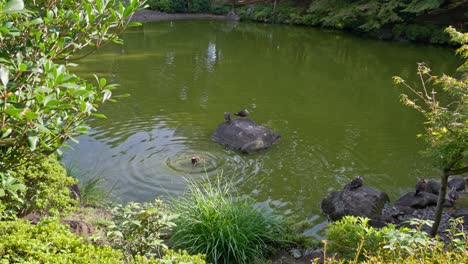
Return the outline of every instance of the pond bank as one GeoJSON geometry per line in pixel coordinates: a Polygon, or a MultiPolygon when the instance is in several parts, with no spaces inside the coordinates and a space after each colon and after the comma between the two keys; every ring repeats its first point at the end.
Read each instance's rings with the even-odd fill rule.
{"type": "Polygon", "coordinates": [[[165,13],[157,11],[149,10],[140,10],[134,14],[131,20],[133,22],[145,22],[158,21],[173,20],[196,19],[206,19],[225,20],[229,19],[227,15],[219,15],[200,13],[165,13]]]}

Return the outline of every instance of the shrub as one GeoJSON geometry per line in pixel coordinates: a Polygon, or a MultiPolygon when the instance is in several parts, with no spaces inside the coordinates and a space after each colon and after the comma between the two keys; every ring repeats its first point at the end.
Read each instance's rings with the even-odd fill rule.
{"type": "Polygon", "coordinates": [[[171,8],[173,12],[183,13],[188,11],[188,1],[186,0],[171,0],[171,8]]]}
{"type": "MultiPolygon", "coordinates": [[[[451,230],[448,231],[451,242],[448,247],[442,242],[436,239],[431,239],[425,232],[421,231],[423,225],[431,225],[432,221],[413,219],[409,224],[416,227],[415,229],[406,227],[397,229],[393,224],[381,229],[377,229],[368,226],[368,219],[359,217],[347,216],[339,221],[331,223],[327,231],[327,246],[329,250],[348,260],[354,260],[354,263],[359,260],[359,264],[366,260],[370,263],[415,263],[419,259],[424,259],[428,260],[435,256],[441,259],[448,259],[453,258],[459,260],[465,258],[468,254],[465,250],[467,243],[467,235],[462,232],[459,232],[457,227],[463,226],[460,220],[453,222],[451,230]]],[[[463,262],[442,261],[430,262],[431,263],[461,263],[463,262]]]]}
{"type": "Polygon", "coordinates": [[[210,12],[214,14],[221,15],[227,14],[231,9],[231,6],[229,5],[212,5],[211,8],[210,12]]]}
{"type": "Polygon", "coordinates": [[[189,193],[174,201],[174,210],[179,216],[176,221],[177,226],[171,238],[174,247],[185,249],[192,254],[206,254],[208,262],[217,263],[262,263],[266,254],[272,251],[273,246],[283,241],[285,231],[284,222],[277,216],[270,211],[255,208],[253,199],[241,199],[231,194],[230,189],[227,184],[223,185],[219,181],[215,184],[208,180],[205,184],[198,185],[194,182],[189,182],[189,193]]]}
{"type": "Polygon", "coordinates": [[[368,226],[369,219],[361,217],[345,216],[344,218],[338,221],[331,223],[326,231],[326,236],[329,242],[329,249],[334,252],[347,259],[351,259],[357,256],[362,259],[363,255],[360,251],[360,245],[364,252],[372,252],[378,250],[384,239],[384,237],[378,229],[368,226]]]}
{"type": "Polygon", "coordinates": [[[128,0],[129,7],[116,0],[68,0],[54,1],[38,0],[34,1],[12,0],[0,0],[0,80],[0,105],[2,110],[0,114],[0,171],[11,169],[26,161],[37,158],[41,158],[41,154],[50,154],[59,149],[67,139],[71,139],[87,131],[87,127],[84,123],[91,115],[103,116],[95,113],[98,107],[110,98],[115,85],[108,85],[105,79],[96,78],[94,85],[69,72],[70,59],[78,59],[109,43],[122,41],[118,36],[129,24],[129,19],[141,4],[138,0],[128,0]],[[87,50],[78,54],[83,49],[87,50]]]}
{"type": "Polygon", "coordinates": [[[189,6],[189,12],[198,13],[200,13],[209,12],[210,10],[211,5],[210,0],[191,0],[189,6]]]}
{"type": "Polygon", "coordinates": [[[108,264],[122,263],[122,253],[107,246],[101,247],[102,246],[88,244],[85,240],[73,234],[69,231],[69,227],[61,225],[57,219],[43,218],[38,224],[34,226],[22,220],[0,222],[0,263],[71,263],[80,264],[97,263],[108,264]]]}
{"type": "Polygon", "coordinates": [[[161,200],[155,200],[155,202],[139,203],[129,203],[125,206],[121,205],[115,207],[111,210],[113,223],[109,226],[107,235],[110,241],[115,247],[123,249],[128,259],[132,259],[134,256],[143,255],[147,257],[160,256],[162,248],[168,248],[164,243],[163,238],[167,236],[174,224],[173,219],[177,216],[170,213],[161,200]]]}
{"type": "Polygon", "coordinates": [[[172,7],[172,0],[151,0],[147,1],[147,5],[148,4],[150,9],[168,13],[173,13],[174,11],[172,7]]]}
{"type": "Polygon", "coordinates": [[[23,208],[24,203],[24,199],[21,198],[19,194],[20,193],[25,191],[26,187],[25,185],[17,182],[17,179],[13,177],[6,173],[0,173],[0,220],[10,220],[15,218],[21,208],[23,208]]]}
{"type": "Polygon", "coordinates": [[[22,197],[25,203],[19,214],[21,216],[33,212],[38,214],[57,215],[61,212],[67,213],[72,210],[77,203],[70,195],[69,186],[76,183],[76,180],[68,176],[65,170],[55,156],[44,157],[34,162],[26,163],[9,172],[11,176],[17,179],[19,183],[24,184],[27,188],[22,197]]]}
{"type": "Polygon", "coordinates": [[[164,256],[160,259],[156,259],[152,258],[148,259],[144,257],[140,256],[136,256],[135,260],[131,263],[138,264],[206,264],[205,256],[200,254],[194,255],[189,255],[187,251],[182,251],[180,250],[178,251],[164,249],[164,256]]]}

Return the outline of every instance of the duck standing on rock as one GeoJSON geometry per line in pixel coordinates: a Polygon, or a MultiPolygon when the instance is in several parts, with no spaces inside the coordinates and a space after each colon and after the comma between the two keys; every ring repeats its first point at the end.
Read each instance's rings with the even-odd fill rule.
{"type": "Polygon", "coordinates": [[[426,189],[427,183],[425,179],[421,179],[423,180],[418,181],[415,187],[415,196],[416,196],[420,193],[425,191],[426,189]]]}
{"type": "Polygon", "coordinates": [[[231,114],[228,112],[224,112],[224,119],[227,121],[231,121],[231,114]]]}
{"type": "Polygon", "coordinates": [[[455,188],[452,188],[450,192],[449,191],[448,196],[450,203],[454,204],[454,202],[460,198],[460,195],[455,188]]]}
{"type": "Polygon", "coordinates": [[[249,111],[246,109],[244,109],[238,112],[234,113],[234,115],[241,117],[247,117],[249,115],[249,111]]]}
{"type": "Polygon", "coordinates": [[[363,180],[360,176],[356,176],[347,186],[349,190],[354,190],[362,186],[363,186],[363,180]]]}

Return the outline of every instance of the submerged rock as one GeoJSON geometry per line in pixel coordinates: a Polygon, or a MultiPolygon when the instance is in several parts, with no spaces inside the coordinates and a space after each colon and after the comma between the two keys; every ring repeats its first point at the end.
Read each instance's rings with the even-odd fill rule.
{"type": "Polygon", "coordinates": [[[245,153],[252,153],[271,147],[280,137],[280,135],[269,129],[256,124],[251,119],[242,119],[238,118],[227,121],[219,125],[214,133],[211,137],[214,141],[245,153]]]}
{"type": "Polygon", "coordinates": [[[321,206],[322,212],[328,215],[329,219],[333,221],[338,220],[347,215],[360,216],[364,216],[370,218],[380,215],[383,208],[386,203],[389,202],[389,198],[386,193],[364,186],[360,186],[359,188],[353,189],[346,188],[342,190],[334,192],[329,195],[322,201],[321,206]]]}

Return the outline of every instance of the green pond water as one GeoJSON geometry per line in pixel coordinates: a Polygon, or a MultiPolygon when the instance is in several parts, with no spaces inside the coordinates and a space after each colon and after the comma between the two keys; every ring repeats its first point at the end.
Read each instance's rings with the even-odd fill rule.
{"type": "Polygon", "coordinates": [[[420,157],[424,145],[415,135],[423,131],[421,115],[399,103],[399,95],[403,90],[393,86],[391,76],[398,75],[415,81],[416,62],[426,62],[438,73],[452,74],[458,63],[450,48],[387,42],[360,38],[343,33],[302,27],[200,20],[148,22],[123,34],[124,46],[112,45],[81,61],[75,72],[89,78],[94,73],[121,85],[116,94],[130,93],[130,97],[106,105],[100,110],[109,118],[90,121],[91,134],[80,137],[80,143],[65,151],[65,161],[68,166],[79,170],[84,178],[98,176],[105,178],[114,195],[124,201],[147,201],[159,196],[177,196],[184,192],[187,178],[214,177],[221,172],[241,194],[251,196],[262,206],[269,206],[298,221],[305,220],[316,226],[305,233],[316,235],[327,219],[320,213],[320,201],[330,192],[340,189],[357,175],[363,176],[366,185],[385,191],[393,201],[402,194],[413,189],[418,177],[428,177],[438,175],[429,160],[420,157]],[[243,108],[249,109],[253,120],[278,132],[283,138],[272,148],[253,155],[247,155],[222,147],[209,138],[222,121],[224,111],[235,112],[243,108]],[[200,156],[203,165],[191,167],[191,156],[200,156]]]}

